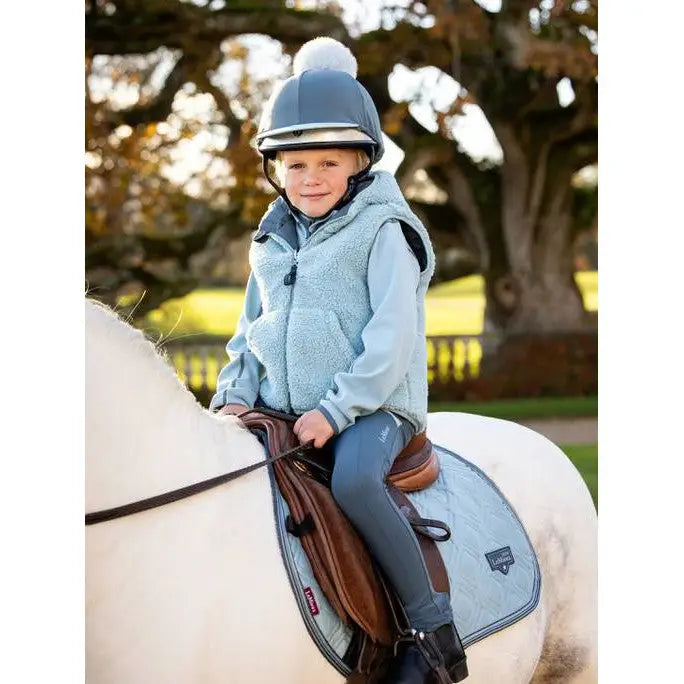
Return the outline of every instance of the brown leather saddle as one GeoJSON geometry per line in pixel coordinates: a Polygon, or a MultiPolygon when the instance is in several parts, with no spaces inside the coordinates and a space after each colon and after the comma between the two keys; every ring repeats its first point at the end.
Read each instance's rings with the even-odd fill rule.
{"type": "MultiPolygon", "coordinates": [[[[407,631],[409,626],[400,604],[357,532],[333,499],[328,480],[332,469],[332,455],[324,450],[304,450],[294,457],[279,460],[272,465],[281,494],[291,510],[286,525],[289,532],[298,536],[311,564],[314,575],[330,604],[342,621],[356,631],[345,660],[353,671],[348,682],[374,682],[382,675],[392,655],[393,646],[407,631]]],[[[420,490],[432,484],[439,476],[439,463],[430,441],[423,432],[414,437],[396,459],[387,479],[390,494],[415,529],[435,591],[449,592],[448,576],[435,541],[448,539],[450,532],[442,522],[422,519],[403,492],[420,490]],[[438,528],[446,532],[441,537],[432,533],[431,528],[438,528]]],[[[240,418],[244,424],[260,438],[270,456],[296,448],[299,442],[293,431],[291,421],[253,410],[240,418]]]]}

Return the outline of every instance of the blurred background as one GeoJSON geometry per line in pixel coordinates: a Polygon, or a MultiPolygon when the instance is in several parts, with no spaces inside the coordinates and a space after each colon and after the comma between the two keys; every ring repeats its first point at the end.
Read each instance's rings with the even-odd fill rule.
{"type": "Polygon", "coordinates": [[[468,410],[526,422],[561,443],[582,470],[596,501],[597,287],[597,124],[598,0],[424,0],[263,0],[259,2],[216,0],[92,0],[85,5],[86,60],[85,277],[89,295],[115,307],[155,340],[204,406],[214,391],[217,371],[228,360],[224,349],[238,319],[249,269],[247,256],[251,235],[274,193],[261,176],[260,160],[253,143],[260,112],[276,81],[290,76],[292,56],[305,41],[322,34],[345,43],[358,58],[360,80],[374,98],[382,120],[387,152],[379,166],[394,173],[410,204],[429,230],[437,256],[437,270],[427,297],[428,372],[431,410],[468,410]]]}

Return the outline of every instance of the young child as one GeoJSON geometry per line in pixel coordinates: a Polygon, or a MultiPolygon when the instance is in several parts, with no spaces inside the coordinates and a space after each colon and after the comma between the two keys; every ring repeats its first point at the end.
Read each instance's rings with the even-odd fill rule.
{"type": "MultiPolygon", "coordinates": [[[[414,531],[387,492],[385,478],[394,460],[415,433],[426,429],[427,397],[424,296],[434,269],[434,255],[427,231],[409,207],[391,173],[370,170],[383,154],[382,134],[375,104],[356,78],[356,61],[349,50],[333,39],[319,37],[303,46],[293,61],[295,73],[273,95],[263,115],[257,139],[266,177],[280,196],[269,206],[250,247],[251,272],[236,333],[226,346],[231,360],[221,371],[211,406],[235,413],[260,405],[299,415],[293,430],[302,444],[312,439],[316,448],[331,440],[335,461],[331,484],[333,496],[362,536],[398,592],[412,626],[442,652],[453,682],[468,676],[463,649],[455,629],[448,595],[434,591],[414,531]]],[[[429,668],[416,644],[400,651],[387,682],[428,682],[429,668]]]]}

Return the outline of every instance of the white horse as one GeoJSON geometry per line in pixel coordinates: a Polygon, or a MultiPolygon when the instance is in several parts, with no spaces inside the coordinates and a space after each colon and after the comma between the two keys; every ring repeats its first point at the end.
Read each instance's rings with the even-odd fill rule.
{"type": "MultiPolygon", "coordinates": [[[[325,660],[307,632],[283,566],[276,533],[268,474],[263,468],[217,488],[157,509],[86,527],[86,675],[88,684],[193,684],[201,682],[323,684],[343,681],[343,677],[325,660]]],[[[597,682],[597,516],[586,486],[563,452],[541,435],[511,422],[461,413],[430,414],[428,432],[432,440],[476,464],[495,482],[517,511],[537,554],[542,575],[541,596],[537,609],[517,623],[467,648],[469,683],[597,682]]],[[[264,459],[260,443],[232,417],[219,417],[202,408],[149,341],[105,307],[86,300],[86,512],[96,511],[157,495],[264,459]]]]}

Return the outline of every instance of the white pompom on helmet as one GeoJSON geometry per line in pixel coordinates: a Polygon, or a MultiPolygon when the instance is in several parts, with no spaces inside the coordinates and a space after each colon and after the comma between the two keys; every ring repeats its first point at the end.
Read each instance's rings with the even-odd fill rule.
{"type": "Polygon", "coordinates": [[[293,63],[294,75],[283,82],[272,95],[261,118],[257,139],[257,148],[265,159],[272,159],[281,150],[331,147],[342,148],[359,148],[365,150],[372,164],[379,160],[384,152],[380,122],[377,110],[367,90],[356,80],[357,62],[350,50],[341,43],[329,37],[318,37],[304,44],[295,56],[293,63]]]}

